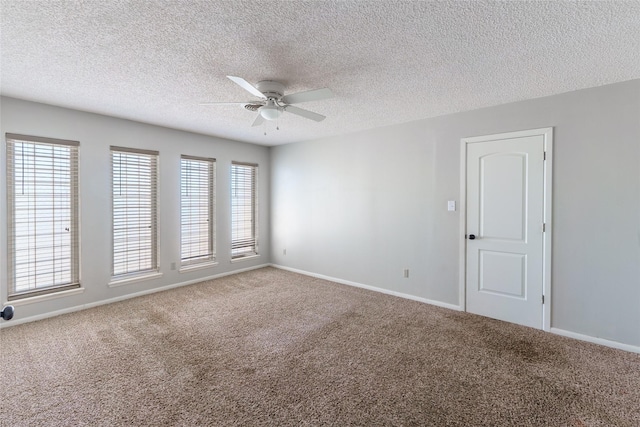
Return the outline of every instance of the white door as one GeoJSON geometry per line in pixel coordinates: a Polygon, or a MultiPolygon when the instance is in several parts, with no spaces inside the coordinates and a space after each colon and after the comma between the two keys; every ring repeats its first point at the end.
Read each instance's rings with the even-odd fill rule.
{"type": "Polygon", "coordinates": [[[484,316],[541,329],[543,325],[544,258],[545,178],[544,162],[545,150],[545,135],[531,131],[467,139],[466,146],[466,303],[467,311],[484,316]]]}

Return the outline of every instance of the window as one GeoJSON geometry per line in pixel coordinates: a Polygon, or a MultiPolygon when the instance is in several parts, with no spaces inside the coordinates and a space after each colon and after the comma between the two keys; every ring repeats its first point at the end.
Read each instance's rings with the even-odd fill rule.
{"type": "Polygon", "coordinates": [[[215,183],[215,159],[201,158],[183,155],[181,159],[181,265],[185,266],[215,261],[215,201],[214,197],[215,183]]]}
{"type": "Polygon", "coordinates": [[[232,162],[231,171],[231,205],[232,211],[231,226],[232,230],[231,249],[232,260],[258,254],[257,245],[257,173],[258,165],[236,162],[232,162]]]}
{"type": "Polygon", "coordinates": [[[12,134],[7,133],[7,208],[8,240],[8,299],[13,300],[80,287],[79,278],[78,199],[78,142],[12,134]]]}
{"type": "Polygon", "coordinates": [[[131,275],[158,272],[157,206],[157,172],[158,152],[154,151],[115,147],[111,147],[112,181],[112,215],[113,243],[112,276],[118,278],[124,275],[131,275]]]}

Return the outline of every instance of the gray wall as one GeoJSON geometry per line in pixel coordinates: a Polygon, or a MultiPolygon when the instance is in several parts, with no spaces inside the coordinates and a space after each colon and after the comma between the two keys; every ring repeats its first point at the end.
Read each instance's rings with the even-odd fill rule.
{"type": "MultiPolygon", "coordinates": [[[[6,190],[5,186],[6,166],[6,132],[80,141],[79,167],[80,173],[81,281],[85,290],[82,294],[48,300],[43,302],[17,306],[15,320],[23,319],[121,297],[135,293],[270,263],[269,220],[269,193],[270,157],[269,148],[210,137],[93,114],[9,98],[1,97],[0,130],[2,134],[0,161],[0,174],[3,178],[0,188],[0,224],[6,224],[6,190]],[[159,222],[160,248],[159,255],[161,278],[110,288],[111,248],[110,145],[159,150],[159,222]],[[212,157],[217,159],[217,266],[183,273],[170,269],[172,261],[180,265],[179,241],[180,237],[179,212],[179,171],[181,154],[212,157]],[[230,263],[230,164],[232,160],[259,163],[259,224],[260,258],[230,263]]],[[[7,264],[6,225],[0,228],[0,280],[6,285],[7,264]]],[[[1,300],[6,303],[6,286],[2,286],[1,300]]]]}
{"type": "Polygon", "coordinates": [[[279,146],[272,149],[272,261],[279,265],[454,305],[459,303],[459,212],[447,212],[447,200],[460,201],[460,138],[545,127],[554,127],[552,305],[551,327],[640,347],[640,79],[622,83],[398,125],[330,139],[279,146]],[[403,268],[410,268],[410,278],[402,278],[403,268]]]}

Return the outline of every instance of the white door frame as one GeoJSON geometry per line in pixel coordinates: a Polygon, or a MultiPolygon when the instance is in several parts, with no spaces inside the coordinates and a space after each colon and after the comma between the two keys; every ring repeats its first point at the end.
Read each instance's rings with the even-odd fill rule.
{"type": "Polygon", "coordinates": [[[516,138],[540,135],[544,136],[544,149],[545,153],[544,172],[544,210],[543,219],[545,226],[543,237],[543,293],[544,297],[543,312],[543,322],[542,329],[550,332],[551,322],[551,306],[552,302],[551,291],[551,267],[552,233],[553,229],[552,222],[552,205],[553,127],[529,130],[465,138],[461,138],[460,161],[460,221],[459,225],[461,242],[459,253],[459,305],[462,311],[466,311],[466,268],[467,264],[466,255],[466,217],[467,211],[466,202],[467,190],[466,186],[467,178],[467,150],[468,144],[495,140],[516,138]]]}

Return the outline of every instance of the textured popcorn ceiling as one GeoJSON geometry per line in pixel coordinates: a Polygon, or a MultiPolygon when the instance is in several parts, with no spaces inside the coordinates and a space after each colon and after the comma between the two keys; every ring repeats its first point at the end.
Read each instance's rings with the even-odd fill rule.
{"type": "Polygon", "coordinates": [[[0,0],[1,28],[0,91],[5,95],[259,144],[272,145],[318,138],[623,81],[640,78],[640,2],[498,2],[330,1],[30,1],[0,0]],[[329,117],[321,124],[286,113],[279,122],[280,130],[276,132],[274,122],[252,129],[255,114],[237,106],[199,106],[205,101],[250,101],[253,97],[224,76],[240,76],[252,83],[270,78],[285,83],[288,93],[326,87],[334,91],[336,98],[297,105],[329,117]]]}

